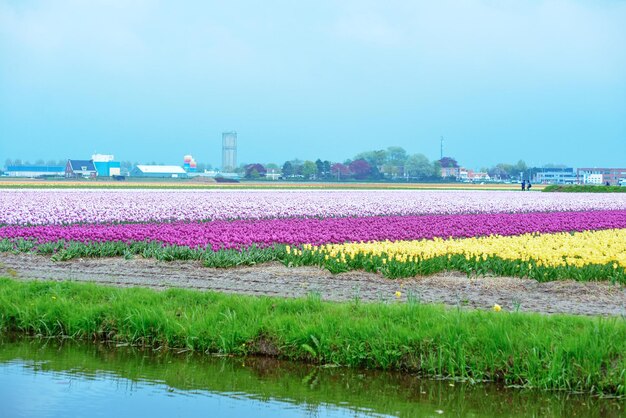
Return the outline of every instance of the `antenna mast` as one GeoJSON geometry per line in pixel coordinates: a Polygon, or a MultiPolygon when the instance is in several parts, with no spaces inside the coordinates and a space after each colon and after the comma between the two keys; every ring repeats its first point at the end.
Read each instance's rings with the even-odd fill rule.
{"type": "Polygon", "coordinates": [[[443,147],[444,139],[442,135],[440,138],[440,159],[443,159],[443,147]]]}

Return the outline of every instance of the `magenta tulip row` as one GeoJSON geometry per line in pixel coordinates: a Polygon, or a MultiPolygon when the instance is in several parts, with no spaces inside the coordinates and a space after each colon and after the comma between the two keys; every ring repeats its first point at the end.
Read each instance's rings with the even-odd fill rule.
{"type": "Polygon", "coordinates": [[[427,239],[437,237],[469,237],[491,235],[516,235],[535,232],[546,233],[621,228],[626,228],[626,210],[607,211],[498,214],[437,215],[315,219],[303,218],[198,222],[184,222],[166,223],[90,225],[5,226],[0,228],[0,238],[22,238],[35,240],[39,243],[54,242],[61,240],[86,242],[135,241],[156,241],[168,245],[211,248],[215,250],[222,248],[241,248],[253,245],[268,246],[275,244],[315,244],[391,240],[404,240],[427,239]]]}

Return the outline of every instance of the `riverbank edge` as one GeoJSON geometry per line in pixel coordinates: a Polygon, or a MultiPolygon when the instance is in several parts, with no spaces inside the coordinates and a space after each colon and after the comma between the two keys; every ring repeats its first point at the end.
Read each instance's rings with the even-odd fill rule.
{"type": "Polygon", "coordinates": [[[357,299],[348,303],[324,302],[314,293],[303,299],[287,299],[230,295],[177,289],[159,292],[138,288],[117,288],[72,282],[21,282],[3,277],[0,281],[0,328],[3,333],[17,332],[22,334],[73,338],[79,340],[105,341],[239,356],[262,355],[314,363],[378,369],[411,371],[426,377],[442,377],[475,381],[495,381],[503,384],[550,390],[562,390],[616,396],[626,396],[626,319],[621,317],[599,318],[559,315],[545,315],[514,312],[470,311],[421,304],[416,300],[400,304],[362,303],[357,299]]]}

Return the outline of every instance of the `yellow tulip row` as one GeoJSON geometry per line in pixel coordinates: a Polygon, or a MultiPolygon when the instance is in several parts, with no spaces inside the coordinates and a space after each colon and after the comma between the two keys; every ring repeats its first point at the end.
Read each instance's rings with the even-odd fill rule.
{"type": "Polygon", "coordinates": [[[363,243],[329,244],[319,246],[303,245],[303,251],[323,255],[326,260],[330,258],[344,262],[349,261],[358,256],[372,256],[382,258],[383,265],[389,261],[404,262],[417,262],[443,256],[462,255],[468,260],[486,260],[490,257],[497,257],[503,260],[518,261],[532,261],[536,266],[555,267],[571,266],[582,267],[589,265],[612,265],[613,269],[626,268],[626,229],[611,229],[607,230],[569,233],[540,234],[536,233],[516,236],[494,236],[454,239],[441,239],[410,241],[383,241],[363,243]]]}

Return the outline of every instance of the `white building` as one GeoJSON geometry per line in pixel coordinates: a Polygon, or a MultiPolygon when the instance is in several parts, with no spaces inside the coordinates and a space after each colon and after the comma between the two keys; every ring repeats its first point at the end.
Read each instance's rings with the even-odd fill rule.
{"type": "Polygon", "coordinates": [[[187,172],[183,168],[179,166],[169,165],[138,165],[132,170],[131,175],[133,177],[140,177],[163,178],[187,178],[187,172]]]}
{"type": "Polygon", "coordinates": [[[603,175],[601,174],[587,174],[583,176],[583,183],[586,184],[603,184],[603,175]]]}
{"type": "Polygon", "coordinates": [[[577,177],[574,168],[536,168],[535,183],[546,184],[573,184],[577,183],[577,177]]]}

